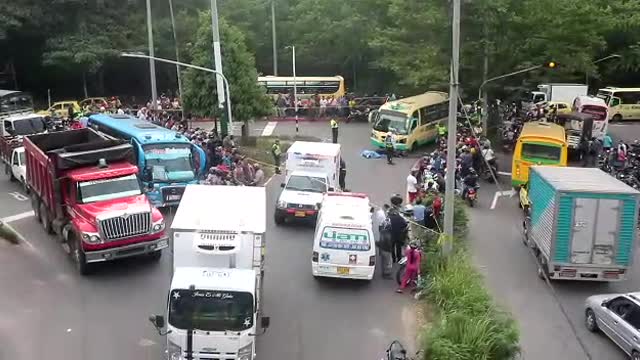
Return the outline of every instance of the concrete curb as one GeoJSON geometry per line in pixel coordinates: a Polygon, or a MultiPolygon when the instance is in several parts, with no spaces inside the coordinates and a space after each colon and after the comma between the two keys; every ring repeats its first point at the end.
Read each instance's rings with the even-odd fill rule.
{"type": "Polygon", "coordinates": [[[0,221],[0,237],[6,240],[10,243],[16,245],[24,242],[23,238],[12,226],[5,222],[0,221]]]}

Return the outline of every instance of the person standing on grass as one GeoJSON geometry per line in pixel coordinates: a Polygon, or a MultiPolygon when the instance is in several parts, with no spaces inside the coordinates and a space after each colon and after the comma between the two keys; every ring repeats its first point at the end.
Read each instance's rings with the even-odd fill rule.
{"type": "Polygon", "coordinates": [[[280,174],[280,161],[281,153],[280,142],[277,138],[272,146],[271,151],[274,160],[275,172],[276,174],[280,174]]]}

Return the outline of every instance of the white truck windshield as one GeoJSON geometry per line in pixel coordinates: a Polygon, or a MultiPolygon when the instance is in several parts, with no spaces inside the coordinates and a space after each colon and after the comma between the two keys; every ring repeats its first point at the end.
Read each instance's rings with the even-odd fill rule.
{"type": "Polygon", "coordinates": [[[85,204],[94,202],[111,200],[125,197],[136,196],[142,194],[139,182],[135,174],[115,178],[81,182],[78,185],[78,201],[85,204]]]}
{"type": "Polygon", "coordinates": [[[175,289],[171,290],[168,321],[174,327],[185,330],[190,329],[205,331],[241,331],[249,329],[253,326],[253,308],[254,304],[253,295],[247,292],[194,290],[175,289]]]}
{"type": "Polygon", "coordinates": [[[307,176],[292,175],[290,178],[285,187],[288,190],[293,190],[310,192],[325,193],[327,190],[326,178],[307,176]]]}

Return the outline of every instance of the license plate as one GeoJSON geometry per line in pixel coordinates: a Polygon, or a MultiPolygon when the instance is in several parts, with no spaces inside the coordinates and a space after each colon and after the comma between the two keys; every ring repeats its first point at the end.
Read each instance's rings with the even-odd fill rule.
{"type": "Polygon", "coordinates": [[[347,267],[337,267],[337,273],[340,275],[349,275],[350,269],[347,267]]]}
{"type": "Polygon", "coordinates": [[[305,217],[306,215],[304,211],[296,211],[294,214],[295,217],[305,217]]]}
{"type": "Polygon", "coordinates": [[[168,195],[167,198],[168,201],[176,201],[181,199],[181,195],[168,195]]]}

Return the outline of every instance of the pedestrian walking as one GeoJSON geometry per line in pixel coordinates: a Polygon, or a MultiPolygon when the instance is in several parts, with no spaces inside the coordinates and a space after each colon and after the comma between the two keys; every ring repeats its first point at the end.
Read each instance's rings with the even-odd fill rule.
{"type": "Polygon", "coordinates": [[[332,118],[330,121],[330,125],[332,134],[332,142],[335,144],[339,143],[338,142],[338,122],[334,119],[336,118],[332,118]]]}
{"type": "MultiPolygon", "coordinates": [[[[391,224],[390,219],[386,217],[384,210],[378,209],[374,214],[374,224],[376,219],[377,218],[382,217],[383,218],[382,222],[378,226],[378,232],[379,236],[376,240],[376,245],[378,248],[380,256],[382,276],[385,279],[392,279],[392,268],[393,264],[392,259],[392,252],[393,248],[391,224]]],[[[385,205],[385,209],[389,210],[389,205],[385,205]]]]}
{"type": "Polygon", "coordinates": [[[280,162],[281,152],[280,143],[279,139],[276,139],[273,144],[271,150],[272,155],[274,160],[275,172],[276,174],[280,174],[280,162]]]}

